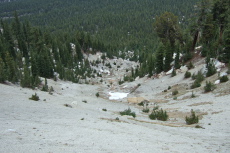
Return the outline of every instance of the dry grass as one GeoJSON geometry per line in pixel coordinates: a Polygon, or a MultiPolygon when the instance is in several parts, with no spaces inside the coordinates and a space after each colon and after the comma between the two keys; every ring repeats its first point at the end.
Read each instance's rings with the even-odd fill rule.
{"type": "Polygon", "coordinates": [[[169,101],[170,100],[160,99],[151,99],[150,102],[153,103],[168,103],[169,101]]]}
{"type": "Polygon", "coordinates": [[[212,112],[211,114],[213,115],[214,114],[218,114],[223,112],[224,111],[220,111],[216,112],[212,112]]]}
{"type": "Polygon", "coordinates": [[[189,105],[187,106],[198,106],[202,105],[213,104],[213,102],[199,102],[201,103],[197,103],[189,105]]]}

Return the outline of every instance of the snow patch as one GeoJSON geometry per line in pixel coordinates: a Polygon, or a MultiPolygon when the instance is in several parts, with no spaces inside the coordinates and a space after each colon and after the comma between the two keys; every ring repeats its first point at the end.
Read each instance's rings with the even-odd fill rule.
{"type": "Polygon", "coordinates": [[[129,93],[122,93],[116,92],[112,93],[114,92],[109,92],[110,97],[108,98],[111,100],[117,100],[121,99],[126,98],[129,93]]]}
{"type": "Polygon", "coordinates": [[[216,84],[220,84],[220,80],[217,80],[213,83],[216,84]]]}

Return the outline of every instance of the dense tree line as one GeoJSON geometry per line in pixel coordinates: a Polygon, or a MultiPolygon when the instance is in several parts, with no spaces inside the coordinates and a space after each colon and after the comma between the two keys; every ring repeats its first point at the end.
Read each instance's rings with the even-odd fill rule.
{"type": "Polygon", "coordinates": [[[70,35],[66,33],[61,33],[57,36],[52,34],[48,31],[40,30],[42,29],[37,27],[31,26],[30,22],[26,22],[20,23],[17,12],[16,11],[14,15],[14,19],[11,23],[1,20],[0,43],[0,64],[1,62],[0,71],[0,82],[4,82],[7,80],[14,83],[20,82],[23,87],[36,87],[39,83],[39,77],[49,78],[53,78],[58,77],[64,80],[69,80],[74,82],[78,82],[78,80],[85,76],[86,71],[90,71],[89,65],[86,60],[83,60],[83,53],[94,53],[97,51],[104,51],[104,44],[98,41],[94,41],[88,33],[76,31],[74,34],[70,35]],[[55,72],[60,76],[56,76],[54,72],[55,72]]]}
{"type": "Polygon", "coordinates": [[[35,0],[19,0],[9,3],[4,3],[0,5],[0,16],[6,19],[12,17],[12,12],[17,11],[21,19],[30,21],[33,25],[45,27],[47,29],[52,32],[60,32],[64,30],[70,34],[77,30],[84,31],[90,33],[94,38],[103,42],[108,46],[109,45],[114,48],[124,49],[125,47],[130,49],[141,50],[144,48],[148,51],[154,51],[158,43],[158,40],[154,32],[152,24],[156,16],[166,11],[171,12],[178,16],[180,23],[186,25],[193,11],[194,6],[198,0],[165,0],[161,1],[149,0],[115,0],[111,1],[99,0],[89,0],[85,1],[79,0],[69,0],[65,1],[61,0],[48,0],[50,1],[42,0],[37,1],[35,0]]]}
{"type": "MultiPolygon", "coordinates": [[[[52,78],[58,78],[75,82],[92,76],[92,71],[88,60],[83,58],[83,53],[94,53],[98,51],[106,52],[108,57],[119,56],[123,57],[125,54],[119,54],[118,49],[122,46],[125,53],[130,47],[134,49],[134,55],[130,60],[140,61],[141,66],[137,69],[132,69],[131,77],[127,77],[123,80],[131,80],[138,76],[142,77],[146,75],[152,76],[163,71],[166,72],[172,68],[177,69],[192,59],[195,54],[194,50],[196,46],[202,45],[201,55],[206,58],[207,67],[208,71],[207,76],[213,75],[214,71],[211,58],[215,58],[227,64],[230,60],[230,0],[201,0],[192,12],[189,23],[181,24],[182,21],[187,22],[183,18],[175,13],[166,11],[158,14],[154,18],[146,27],[148,20],[144,21],[148,9],[144,9],[138,4],[143,4],[146,8],[153,7],[148,0],[142,1],[131,1],[121,2],[118,0],[113,2],[105,1],[101,4],[97,0],[93,6],[91,1],[78,1],[82,7],[80,11],[71,0],[66,2],[62,1],[54,1],[34,3],[25,3],[27,0],[20,0],[10,3],[2,3],[8,5],[13,9],[15,4],[27,5],[28,9],[20,10],[14,13],[13,18],[9,20],[5,18],[1,19],[0,44],[0,82],[4,82],[7,80],[11,82],[20,82],[23,87],[36,87],[39,83],[39,77],[52,78]],[[31,14],[35,12],[28,12],[36,3],[39,7],[42,4],[46,4],[41,11],[36,5],[34,9],[39,9],[40,13],[29,17],[34,24],[40,20],[40,26],[34,26],[27,20],[23,20],[26,13],[31,14]],[[83,7],[87,16],[86,20],[82,20],[76,15],[77,20],[72,20],[71,7],[73,7],[83,16],[82,11],[83,7]],[[57,22],[53,20],[58,12],[60,16],[65,16],[66,18],[57,22]],[[69,9],[60,14],[60,10],[51,9],[52,6],[57,9],[62,5],[66,9],[70,7],[69,9]],[[99,21],[100,17],[96,15],[99,11],[104,22],[99,21]],[[103,3],[106,7],[98,9],[103,3]],[[77,31],[77,26],[84,27],[77,31]],[[135,10],[139,13],[131,15],[135,10]],[[153,48],[143,47],[149,45],[153,48]],[[119,35],[125,31],[125,35],[119,35]],[[93,24],[94,20],[98,24],[93,24]],[[148,30],[150,25],[152,30],[148,30]],[[42,22],[46,19],[47,23],[42,22]],[[66,16],[69,12],[69,18],[66,16]],[[154,53],[149,51],[153,49],[154,53]],[[90,15],[94,14],[94,18],[90,15]],[[72,22],[77,24],[70,24],[72,22]],[[87,20],[92,19],[92,21],[87,20]]],[[[157,4],[165,5],[170,4],[174,7],[173,1],[161,1],[157,4]]],[[[7,12],[0,13],[6,16],[7,12]]],[[[181,3],[187,2],[183,0],[181,3]]]]}
{"type": "Polygon", "coordinates": [[[216,72],[211,59],[209,58],[214,58],[226,63],[230,62],[230,36],[229,32],[230,30],[230,0],[203,0],[197,4],[192,17],[191,15],[191,21],[189,25],[184,28],[179,24],[179,18],[174,14],[170,12],[166,12],[156,17],[154,24],[154,29],[160,41],[158,48],[154,54],[147,54],[145,59],[147,59],[145,63],[142,64],[141,71],[145,74],[149,74],[151,75],[155,73],[166,72],[172,68],[176,69],[180,68],[180,64],[185,64],[192,59],[195,54],[195,46],[202,46],[201,53],[202,56],[207,58],[206,61],[208,71],[206,75],[208,76],[212,75],[216,72]]]}

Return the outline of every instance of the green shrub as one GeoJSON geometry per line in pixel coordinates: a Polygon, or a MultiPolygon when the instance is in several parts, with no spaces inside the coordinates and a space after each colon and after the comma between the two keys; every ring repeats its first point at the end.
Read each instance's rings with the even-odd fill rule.
{"type": "Polygon", "coordinates": [[[192,92],[191,98],[195,98],[196,97],[194,93],[192,92]]]}
{"type": "Polygon", "coordinates": [[[144,106],[144,102],[143,101],[137,104],[140,106],[144,106]]]}
{"type": "Polygon", "coordinates": [[[196,76],[196,80],[200,82],[202,82],[205,78],[201,71],[199,71],[196,76]]]}
{"type": "Polygon", "coordinates": [[[142,112],[147,113],[149,113],[149,108],[144,108],[142,111],[142,112]]]}
{"type": "Polygon", "coordinates": [[[223,75],[225,76],[220,77],[220,82],[222,82],[220,83],[227,82],[229,79],[227,75],[223,75]]]}
{"type": "Polygon", "coordinates": [[[107,109],[105,108],[103,108],[102,111],[107,111],[107,109]]]}
{"type": "Polygon", "coordinates": [[[186,78],[190,78],[191,76],[191,72],[186,71],[185,75],[183,76],[186,78]]]}
{"type": "Polygon", "coordinates": [[[187,66],[187,67],[189,70],[193,68],[194,68],[194,67],[191,61],[190,61],[188,65],[187,66]]]}
{"type": "Polygon", "coordinates": [[[194,111],[192,110],[191,109],[191,113],[190,117],[188,117],[186,116],[185,120],[187,125],[189,125],[194,124],[199,122],[199,120],[198,116],[196,116],[194,111]]]}
{"type": "Polygon", "coordinates": [[[216,69],[215,66],[211,60],[210,62],[210,58],[207,57],[206,61],[207,67],[206,65],[207,70],[206,77],[208,77],[214,75],[216,73],[216,69]]]}
{"type": "Polygon", "coordinates": [[[162,109],[160,110],[153,110],[151,114],[150,113],[149,117],[151,120],[155,120],[158,119],[156,120],[167,121],[168,119],[168,115],[166,111],[163,111],[162,109]]]}
{"type": "Polygon", "coordinates": [[[171,88],[171,86],[168,86],[168,90],[172,89],[171,88]]]}
{"type": "Polygon", "coordinates": [[[99,92],[97,92],[96,95],[97,99],[100,95],[99,92]]]}
{"type": "Polygon", "coordinates": [[[173,100],[177,100],[177,97],[173,97],[173,100]]]}
{"type": "Polygon", "coordinates": [[[48,89],[47,79],[45,77],[45,86],[44,84],[41,91],[43,91],[48,92],[49,87],[48,89]]]}
{"type": "Polygon", "coordinates": [[[32,95],[33,96],[30,98],[28,99],[36,101],[40,100],[38,95],[35,93],[36,94],[32,95]]]}
{"type": "Polygon", "coordinates": [[[204,91],[207,92],[213,91],[215,89],[215,85],[209,81],[208,83],[206,80],[206,86],[204,87],[204,91]]]}
{"type": "Polygon", "coordinates": [[[201,86],[201,83],[199,81],[195,80],[191,87],[191,89],[197,88],[201,86]]]}
{"type": "Polygon", "coordinates": [[[194,79],[195,77],[195,80],[191,87],[191,89],[193,89],[201,86],[201,83],[204,79],[204,77],[202,73],[201,72],[200,70],[197,74],[198,75],[194,75],[194,73],[192,77],[194,79]]]}
{"type": "Polygon", "coordinates": [[[133,113],[130,108],[129,108],[125,110],[120,112],[120,115],[123,115],[121,116],[126,115],[133,116],[135,119],[136,115],[134,111],[133,113]]]}
{"type": "Polygon", "coordinates": [[[172,95],[177,95],[179,93],[178,90],[174,90],[172,93],[172,95]]]}
{"type": "Polygon", "coordinates": [[[197,76],[196,77],[195,73],[193,73],[192,78],[194,80],[195,80],[197,76]]]}
{"type": "Polygon", "coordinates": [[[171,76],[172,77],[176,76],[176,71],[177,70],[173,69],[171,76]]]}

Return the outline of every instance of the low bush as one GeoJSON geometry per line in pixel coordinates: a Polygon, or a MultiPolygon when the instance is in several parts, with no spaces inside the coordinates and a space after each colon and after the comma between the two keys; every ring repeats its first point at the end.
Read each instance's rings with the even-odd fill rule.
{"type": "Polygon", "coordinates": [[[151,120],[156,120],[167,121],[168,119],[168,115],[166,111],[163,111],[162,109],[160,110],[153,110],[151,114],[150,113],[149,117],[151,120]]]}
{"type": "Polygon", "coordinates": [[[100,95],[99,92],[97,92],[96,95],[97,99],[100,95]]]}
{"type": "Polygon", "coordinates": [[[177,100],[177,97],[173,97],[173,100],[177,100]]]}
{"type": "Polygon", "coordinates": [[[189,70],[193,68],[194,68],[194,66],[191,61],[190,61],[187,66],[187,67],[189,70]]]}
{"type": "Polygon", "coordinates": [[[183,76],[186,78],[190,78],[191,76],[191,72],[186,71],[185,75],[183,76]]]}
{"type": "Polygon", "coordinates": [[[191,87],[191,89],[197,88],[201,86],[201,83],[199,81],[195,80],[191,87]]]}
{"type": "Polygon", "coordinates": [[[31,98],[29,98],[30,100],[39,101],[40,100],[38,95],[35,93],[34,96],[33,94],[31,98]]]}
{"type": "Polygon", "coordinates": [[[198,116],[196,116],[194,111],[192,110],[191,109],[191,113],[190,117],[188,117],[186,116],[185,120],[187,125],[195,124],[199,122],[199,120],[198,116]]]}
{"type": "Polygon", "coordinates": [[[222,82],[220,83],[227,82],[229,79],[227,75],[223,75],[225,76],[220,77],[220,82],[222,82]]]}
{"type": "Polygon", "coordinates": [[[179,93],[178,90],[174,90],[172,93],[172,95],[177,95],[179,93]]]}
{"type": "Polygon", "coordinates": [[[191,98],[195,98],[196,97],[194,93],[192,92],[191,98]]]}
{"type": "Polygon", "coordinates": [[[216,88],[214,84],[209,81],[208,83],[206,80],[206,85],[204,86],[204,90],[205,92],[209,92],[214,90],[216,88]]]}
{"type": "Polygon", "coordinates": [[[103,108],[102,111],[107,111],[107,109],[105,108],[103,108]]]}
{"type": "Polygon", "coordinates": [[[172,77],[176,76],[177,74],[176,75],[176,71],[177,70],[173,69],[171,76],[172,77]]]}
{"type": "Polygon", "coordinates": [[[135,119],[136,115],[134,111],[133,113],[130,108],[129,108],[125,110],[120,112],[120,115],[123,115],[121,116],[126,115],[133,116],[135,119]]]}
{"type": "Polygon", "coordinates": [[[215,74],[217,71],[214,64],[212,63],[214,62],[209,62],[206,67],[207,69],[206,77],[209,77],[215,74]]]}
{"type": "Polygon", "coordinates": [[[149,113],[149,108],[144,108],[142,111],[142,112],[147,113],[149,113]]]}
{"type": "Polygon", "coordinates": [[[194,83],[192,84],[191,89],[197,88],[201,86],[201,83],[204,79],[204,77],[202,73],[201,72],[200,70],[197,74],[198,75],[195,75],[193,74],[192,78],[195,79],[194,83]]]}

